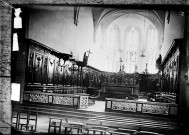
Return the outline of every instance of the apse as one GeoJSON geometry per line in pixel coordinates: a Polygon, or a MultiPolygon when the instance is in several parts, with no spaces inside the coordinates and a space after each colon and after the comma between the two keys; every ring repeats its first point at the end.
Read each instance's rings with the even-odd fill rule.
{"type": "Polygon", "coordinates": [[[113,20],[109,24],[105,22],[109,19],[105,19],[99,26],[97,31],[95,48],[94,46],[93,51],[98,53],[92,55],[96,57],[100,56],[97,63],[90,63],[99,68],[109,72],[117,72],[121,70],[127,73],[132,73],[137,72],[141,73],[145,72],[152,73],[157,73],[156,65],[156,60],[159,55],[159,50],[158,46],[160,41],[159,42],[159,37],[157,28],[151,20],[147,18],[147,12],[141,11],[145,13],[142,15],[135,13],[125,13],[121,16],[112,18],[113,20]]]}
{"type": "Polygon", "coordinates": [[[162,42],[164,21],[163,17],[165,13],[163,11],[159,11],[128,9],[122,9],[87,7],[81,7],[77,10],[73,7],[63,7],[53,6],[53,8],[48,6],[36,7],[28,7],[27,11],[29,16],[28,27],[28,33],[27,38],[31,39],[60,51],[62,53],[72,54],[74,59],[77,61],[83,61],[83,59],[85,52],[91,52],[87,64],[102,71],[115,72],[122,70],[126,73],[132,73],[137,72],[141,73],[145,72],[152,73],[157,73],[155,66],[155,62],[159,55],[161,50],[162,42]],[[119,62],[121,58],[122,62],[119,62]],[[77,12],[77,17],[75,16],[77,12]]]}

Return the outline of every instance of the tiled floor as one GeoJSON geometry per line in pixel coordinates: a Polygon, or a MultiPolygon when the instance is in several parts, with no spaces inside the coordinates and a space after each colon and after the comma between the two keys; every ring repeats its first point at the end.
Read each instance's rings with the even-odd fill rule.
{"type": "MultiPolygon", "coordinates": [[[[53,116],[39,115],[38,117],[37,128],[37,132],[46,133],[48,133],[49,122],[49,118],[53,116]]],[[[71,135],[72,134],[77,134],[77,129],[72,129],[71,135]]],[[[73,119],[68,122],[70,122],[74,121],[74,122],[78,121],[76,122],[82,122],[82,121],[74,119],[73,119]]],[[[63,135],[64,133],[64,127],[62,127],[61,132],[63,135]]],[[[85,130],[83,130],[82,133],[87,134],[87,131],[85,130]]],[[[53,128],[51,128],[51,132],[53,132],[53,128]]],[[[91,134],[94,132],[90,131],[91,134]]],[[[105,133],[108,134],[110,133],[105,133]]],[[[98,132],[97,133],[98,135],[98,132]]]]}
{"type": "Polygon", "coordinates": [[[95,104],[91,106],[90,106],[86,109],[79,109],[81,110],[90,111],[101,112],[105,112],[105,101],[95,101],[95,104]]]}
{"type": "Polygon", "coordinates": [[[38,115],[37,128],[37,132],[46,132],[47,134],[49,125],[49,120],[50,116],[44,115],[38,115]]]}
{"type": "MultiPolygon", "coordinates": [[[[96,113],[90,114],[93,112],[84,112],[89,115],[91,115],[87,117],[89,118],[85,118],[85,114],[83,114],[83,111],[79,111],[78,113],[82,116],[78,117],[72,117],[72,114],[70,115],[71,117],[69,117],[69,121],[75,121],[84,122],[85,124],[85,120],[88,122],[93,124],[97,122],[97,123],[103,121],[103,125],[110,126],[112,126],[112,124],[116,127],[120,126],[125,127],[125,121],[135,124],[135,123],[139,125],[142,124],[142,125],[144,124],[148,126],[149,126],[149,122],[152,126],[157,126],[163,122],[161,122],[155,121],[149,118],[150,119],[145,119],[145,123],[141,122],[144,118],[140,118],[130,117],[132,116],[128,114],[128,116],[122,116],[118,115],[112,116],[110,118],[109,114],[105,115],[103,114],[105,113],[96,113]],[[110,122],[113,120],[111,119],[114,119],[114,123],[110,122]],[[109,119],[107,122],[106,120],[109,118],[109,119]],[[104,120],[105,118],[105,122],[104,120]]],[[[46,115],[38,114],[37,128],[37,132],[44,133],[48,133],[49,123],[49,118],[52,117],[56,117],[51,115],[46,115]]],[[[79,109],[81,110],[99,112],[105,112],[105,102],[103,101],[96,101],[94,105],[90,106],[86,109],[79,109]]],[[[71,113],[68,113],[67,113],[65,109],[65,111],[61,112],[61,117],[56,116],[60,119],[62,119],[71,113]],[[63,114],[66,113],[68,114],[63,114]]],[[[78,130],[73,130],[73,134],[75,133],[76,135],[77,131],[78,130]]],[[[62,133],[64,133],[64,127],[62,127],[62,133]]],[[[172,124],[168,124],[168,126],[170,125],[174,125],[174,123],[172,124]]],[[[87,134],[87,131],[83,131],[83,132],[87,134]]],[[[77,116],[78,116],[77,112],[76,115],[77,116]]],[[[165,124],[166,127],[166,123],[162,123],[165,124]]],[[[73,111],[75,111],[76,110],[71,110],[73,111]]],[[[69,112],[70,110],[68,111],[69,112]]]]}
{"type": "MultiPolygon", "coordinates": [[[[43,115],[39,114],[38,116],[37,123],[37,132],[41,132],[46,133],[48,132],[49,122],[49,118],[53,116],[43,115]]],[[[93,111],[100,112],[104,112],[105,110],[105,102],[103,101],[96,101],[94,105],[90,106],[86,109],[81,109],[79,110],[93,111]]],[[[64,129],[62,129],[62,132],[64,132],[64,129]]],[[[76,132],[76,130],[72,130],[75,132],[76,132]]],[[[77,119],[73,119],[73,121],[75,120],[77,119]]],[[[20,121],[23,122],[25,121],[20,121]]]]}

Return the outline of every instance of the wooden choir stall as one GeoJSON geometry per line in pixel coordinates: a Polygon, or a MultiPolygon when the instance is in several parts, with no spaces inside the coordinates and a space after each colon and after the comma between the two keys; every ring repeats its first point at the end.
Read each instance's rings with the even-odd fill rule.
{"type": "Polygon", "coordinates": [[[25,86],[24,95],[24,99],[23,97],[24,102],[34,102],[59,105],[64,105],[79,108],[87,108],[88,106],[89,96],[86,92],[86,87],[83,87],[84,75],[82,69],[85,65],[82,64],[82,62],[72,59],[72,54],[67,54],[61,53],[40,43],[28,38],[26,43],[28,48],[26,52],[28,55],[26,69],[25,86]]]}
{"type": "MultiPolygon", "coordinates": [[[[140,114],[149,114],[168,117],[177,117],[178,115],[178,106],[180,86],[179,80],[180,78],[180,69],[179,64],[182,59],[180,55],[182,50],[182,43],[183,45],[182,39],[175,39],[172,44],[164,59],[163,60],[159,59],[158,59],[156,64],[159,70],[158,74],[141,74],[138,76],[134,78],[137,79],[138,84],[134,85],[131,87],[131,85],[125,85],[127,84],[123,81],[129,76],[127,75],[122,75],[122,80],[120,84],[120,80],[119,82],[119,88],[122,84],[122,88],[125,87],[125,89],[129,87],[133,89],[130,89],[130,93],[131,95],[135,95],[135,94],[139,97],[135,99],[134,100],[130,98],[114,98],[110,97],[106,98],[106,103],[105,110],[107,111],[130,112],[140,114]],[[145,97],[146,100],[140,100],[140,97],[145,97]],[[135,92],[133,92],[134,87],[135,88],[135,92]],[[151,85],[154,83],[156,85],[151,85]]],[[[112,83],[107,83],[105,87],[109,87],[114,86],[115,88],[115,84],[117,84],[116,76],[114,74],[114,77],[110,77],[109,81],[107,79],[106,82],[110,82],[112,83]]],[[[126,96],[126,92],[124,95],[126,96]]]]}
{"type": "Polygon", "coordinates": [[[179,82],[180,71],[179,64],[181,58],[180,54],[182,43],[182,39],[175,39],[172,44],[167,54],[163,60],[161,60],[161,56],[156,62],[159,72],[156,74],[152,74],[146,73],[140,74],[136,72],[132,74],[129,74],[121,71],[117,73],[102,71],[88,65],[87,66],[85,56],[83,61],[74,60],[71,54],[61,53],[40,43],[27,38],[26,43],[27,48],[26,51],[27,56],[26,61],[25,81],[23,99],[24,102],[41,103],[59,105],[61,105],[78,108],[86,108],[95,103],[95,99],[97,98],[106,102],[105,111],[117,111],[154,114],[170,116],[177,116],[178,114],[179,82]],[[145,97],[146,101],[141,101],[138,99],[143,99],[145,97]]]}

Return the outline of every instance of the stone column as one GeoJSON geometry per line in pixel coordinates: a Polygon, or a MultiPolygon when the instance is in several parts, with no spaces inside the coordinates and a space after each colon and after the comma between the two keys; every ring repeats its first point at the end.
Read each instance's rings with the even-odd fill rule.
{"type": "Polygon", "coordinates": [[[12,9],[6,5],[0,4],[0,132],[4,134],[11,134],[11,92],[11,28],[12,22],[11,24],[12,14],[12,9]]]}

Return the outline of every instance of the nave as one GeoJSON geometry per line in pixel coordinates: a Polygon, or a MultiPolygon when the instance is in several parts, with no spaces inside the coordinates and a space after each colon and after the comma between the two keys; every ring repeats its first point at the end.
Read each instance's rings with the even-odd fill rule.
{"type": "Polygon", "coordinates": [[[58,132],[61,134],[73,133],[86,134],[91,133],[124,134],[160,134],[173,135],[180,134],[183,128],[182,126],[187,120],[184,115],[186,109],[183,102],[187,101],[185,84],[187,83],[188,76],[182,72],[185,70],[183,59],[187,58],[185,52],[186,46],[183,35],[184,23],[185,17],[182,11],[167,10],[135,9],[127,9],[108,7],[100,7],[50,6],[40,5],[28,6],[23,5],[19,8],[22,13],[20,16],[23,20],[23,28],[14,28],[12,33],[13,41],[11,55],[12,59],[11,66],[11,100],[16,102],[11,102],[13,114],[11,123],[9,120],[9,125],[14,126],[17,131],[24,133],[47,133],[58,132]],[[14,45],[18,45],[15,51],[14,45]],[[31,119],[34,123],[29,123],[31,119]]]}
{"type": "MultiPolygon", "coordinates": [[[[137,115],[113,112],[99,112],[79,110],[77,109],[67,107],[57,106],[56,107],[52,105],[51,106],[42,104],[31,103],[29,104],[24,104],[20,105],[18,104],[13,107],[13,115],[17,112],[22,112],[22,115],[24,115],[28,112],[26,110],[30,111],[33,113],[37,113],[37,125],[35,133],[31,131],[30,134],[42,134],[53,133],[55,128],[51,128],[51,130],[49,130],[49,126],[50,118],[57,119],[63,119],[67,118],[67,123],[76,123],[80,124],[81,123],[87,125],[96,125],[100,126],[105,127],[104,133],[109,134],[122,134],[129,135],[136,134],[140,130],[141,134],[148,135],[158,134],[171,135],[175,135],[180,133],[180,131],[181,125],[179,124],[177,119],[170,119],[166,118],[142,115],[137,115]],[[110,130],[112,132],[107,132],[110,130]]],[[[93,130],[87,129],[83,127],[84,128],[78,133],[80,134],[98,134],[102,132],[103,134],[102,130],[97,129],[93,130]]],[[[74,134],[78,134],[77,130],[78,128],[74,127],[71,131],[66,133],[74,134]]],[[[63,125],[61,128],[60,134],[65,134],[65,127],[63,125]]],[[[25,121],[21,120],[18,126],[25,121]]],[[[24,128],[20,131],[26,132],[24,128]]],[[[57,133],[58,131],[58,127],[56,131],[57,133]]]]}

